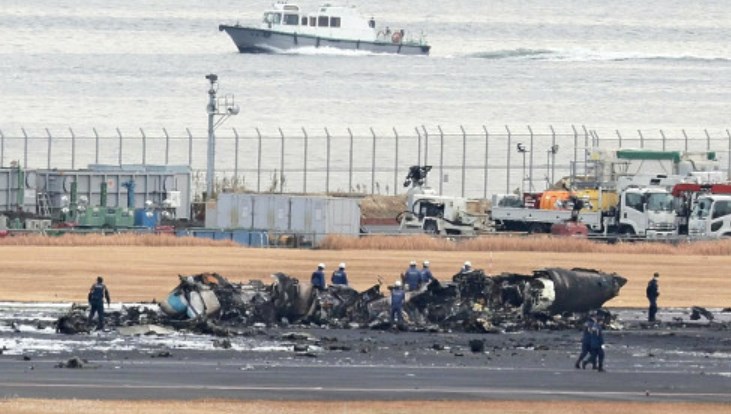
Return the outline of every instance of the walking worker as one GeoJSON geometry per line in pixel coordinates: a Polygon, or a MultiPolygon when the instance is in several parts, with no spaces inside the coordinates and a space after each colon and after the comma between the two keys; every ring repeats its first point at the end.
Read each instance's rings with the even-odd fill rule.
{"type": "Polygon", "coordinates": [[[416,261],[412,260],[409,267],[406,271],[403,276],[404,283],[409,291],[414,291],[418,290],[421,284],[421,272],[417,268],[416,261]]]}
{"type": "Polygon", "coordinates": [[[659,277],[659,273],[655,272],[652,279],[648,283],[646,290],[646,296],[649,300],[648,319],[649,322],[653,322],[656,321],[657,305],[657,299],[660,295],[658,281],[659,277]]]}
{"type": "Polygon", "coordinates": [[[312,273],[311,279],[311,283],[312,287],[323,291],[326,287],[325,277],[324,273],[325,265],[322,263],[318,263],[317,270],[312,273]]]}
{"type": "Polygon", "coordinates": [[[434,277],[430,269],[430,263],[427,259],[423,262],[423,266],[421,272],[420,282],[422,286],[428,285],[433,279],[434,281],[434,277]]]}
{"type": "Polygon", "coordinates": [[[576,369],[579,369],[581,364],[590,351],[591,331],[592,328],[595,323],[594,316],[590,315],[587,320],[582,327],[582,331],[581,350],[580,354],[576,361],[575,366],[576,369]]]}
{"type": "Polygon", "coordinates": [[[593,369],[598,369],[599,372],[604,372],[603,364],[605,355],[603,348],[604,343],[603,336],[603,329],[601,324],[597,319],[590,329],[590,335],[589,348],[590,358],[582,363],[582,367],[585,368],[588,363],[591,363],[593,369]],[[598,361],[598,367],[596,366],[598,361]]]}
{"type": "Polygon", "coordinates": [[[104,302],[105,298],[108,306],[110,305],[110,295],[107,288],[103,282],[103,276],[98,276],[95,284],[91,286],[88,296],[88,301],[91,308],[88,321],[91,325],[95,312],[98,318],[97,330],[104,330],[104,320],[105,316],[104,307],[104,302]]]}
{"type": "Polygon", "coordinates": [[[332,285],[341,285],[348,286],[348,281],[347,274],[345,270],[345,263],[340,263],[338,269],[332,273],[331,279],[332,285]]]}
{"type": "Polygon", "coordinates": [[[403,305],[405,301],[405,292],[402,287],[402,282],[397,280],[391,288],[391,303],[390,320],[391,324],[397,323],[402,325],[403,321],[402,311],[403,309],[403,305]]]}

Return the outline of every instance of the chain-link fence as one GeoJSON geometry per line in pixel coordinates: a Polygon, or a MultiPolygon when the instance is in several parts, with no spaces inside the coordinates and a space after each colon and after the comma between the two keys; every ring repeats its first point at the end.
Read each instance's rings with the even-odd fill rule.
{"type": "MultiPolygon", "coordinates": [[[[433,165],[428,183],[441,194],[488,198],[493,193],[511,192],[518,188],[539,191],[563,176],[570,175],[572,166],[581,169],[593,148],[617,149],[624,148],[688,151],[715,151],[721,167],[731,171],[731,134],[728,129],[666,132],[662,130],[601,133],[580,125],[562,128],[546,127],[449,128],[420,126],[411,129],[369,130],[362,131],[321,129],[261,130],[218,129],[216,136],[216,186],[250,191],[320,193],[349,192],[368,194],[397,194],[402,192],[402,183],[411,165],[433,165]]],[[[7,167],[14,161],[28,168],[84,169],[88,164],[107,164],[188,165],[195,170],[194,190],[203,191],[205,184],[207,133],[187,129],[173,133],[167,130],[105,131],[32,131],[21,130],[10,133],[0,130],[0,166],[7,167]]]]}

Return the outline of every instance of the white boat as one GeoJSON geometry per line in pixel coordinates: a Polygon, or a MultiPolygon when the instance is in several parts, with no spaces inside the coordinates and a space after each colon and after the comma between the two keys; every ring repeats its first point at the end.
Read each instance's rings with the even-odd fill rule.
{"type": "Polygon", "coordinates": [[[259,27],[250,27],[238,25],[220,25],[218,30],[227,32],[241,53],[273,53],[306,47],[329,47],[350,50],[361,50],[370,52],[418,55],[428,55],[431,47],[426,43],[424,36],[420,34],[416,37],[402,29],[397,29],[386,26],[377,29],[375,18],[367,19],[360,15],[354,7],[325,4],[319,7],[316,11],[307,13],[302,11],[298,5],[279,1],[264,13],[262,22],[259,27]]]}

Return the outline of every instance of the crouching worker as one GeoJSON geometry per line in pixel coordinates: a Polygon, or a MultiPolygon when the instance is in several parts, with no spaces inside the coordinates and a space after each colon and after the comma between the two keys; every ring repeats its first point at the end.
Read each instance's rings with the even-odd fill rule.
{"type": "Polygon", "coordinates": [[[104,302],[105,298],[108,306],[110,305],[110,295],[107,288],[103,282],[103,279],[100,275],[97,279],[96,283],[91,286],[88,296],[88,301],[91,307],[88,322],[90,324],[92,323],[95,312],[98,318],[97,329],[102,331],[104,328],[104,320],[105,316],[104,307],[104,302]]]}
{"type": "Polygon", "coordinates": [[[391,291],[391,302],[390,321],[392,325],[396,324],[400,325],[403,324],[403,318],[402,313],[403,309],[403,305],[405,301],[405,292],[402,286],[402,281],[396,281],[394,286],[390,287],[391,291]]]}

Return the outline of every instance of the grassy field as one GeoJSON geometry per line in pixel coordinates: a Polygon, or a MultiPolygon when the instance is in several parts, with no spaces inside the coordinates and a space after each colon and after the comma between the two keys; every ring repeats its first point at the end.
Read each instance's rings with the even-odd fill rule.
{"type": "Polygon", "coordinates": [[[407,267],[410,260],[430,260],[435,275],[442,280],[448,280],[466,260],[492,274],[503,272],[529,273],[534,269],[551,266],[592,268],[617,273],[629,279],[620,296],[609,302],[608,306],[645,307],[644,287],[654,271],[661,272],[661,289],[660,306],[684,306],[731,307],[731,281],[727,269],[731,268],[731,255],[601,253],[562,253],[522,251],[504,252],[406,250],[320,250],[254,249],[226,246],[57,246],[0,245],[0,276],[4,282],[0,286],[0,300],[27,301],[84,301],[89,288],[98,274],[105,277],[114,301],[146,301],[163,298],[178,284],[177,275],[205,272],[218,272],[233,281],[268,280],[271,273],[279,271],[307,280],[319,261],[326,263],[328,275],[340,262],[345,262],[352,285],[359,289],[367,288],[381,278],[387,283],[393,282],[407,267]]]}

